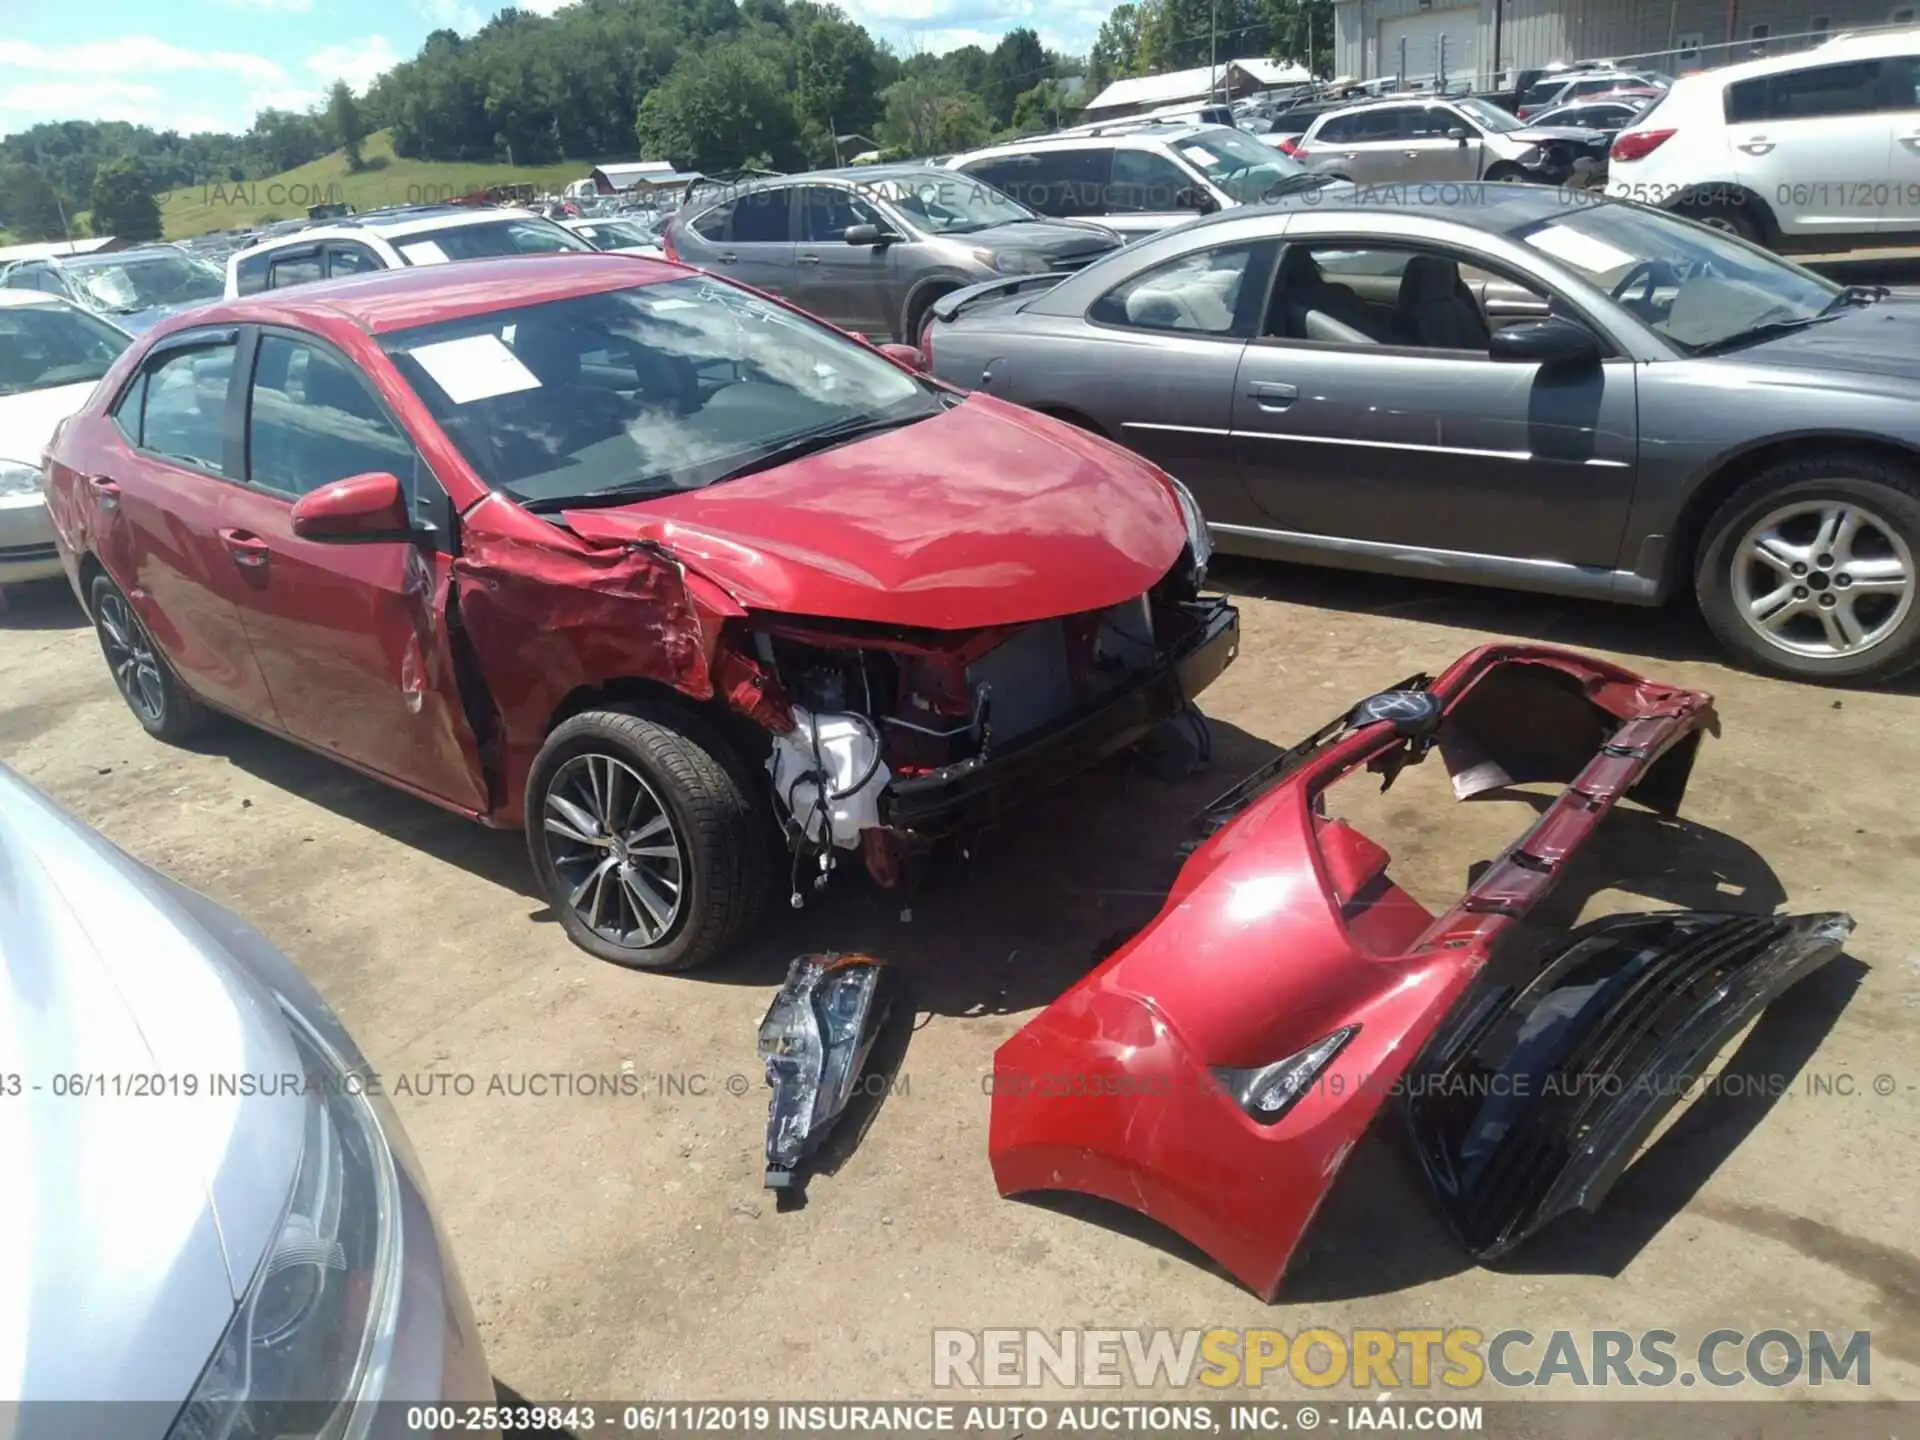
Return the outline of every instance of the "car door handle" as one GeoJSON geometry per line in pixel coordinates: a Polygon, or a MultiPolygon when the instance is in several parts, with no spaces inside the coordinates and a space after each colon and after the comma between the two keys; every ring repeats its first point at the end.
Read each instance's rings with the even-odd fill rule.
{"type": "Polygon", "coordinates": [[[1912,148],[1920,148],[1920,132],[1916,132],[1897,137],[1902,144],[1912,148]]]}
{"type": "Polygon", "coordinates": [[[796,256],[795,263],[798,265],[818,265],[820,262],[820,256],[813,254],[800,254],[796,256]]]}
{"type": "Polygon", "coordinates": [[[725,252],[714,257],[717,263],[728,264],[735,263],[738,255],[734,252],[725,252]]]}
{"type": "Polygon", "coordinates": [[[1265,409],[1285,409],[1298,398],[1297,386],[1272,382],[1253,382],[1247,389],[1247,396],[1265,409]]]}
{"type": "Polygon", "coordinates": [[[270,552],[267,543],[256,535],[243,529],[223,528],[218,532],[221,539],[228,549],[235,564],[248,569],[258,569],[267,565],[270,552]]]}
{"type": "Polygon", "coordinates": [[[87,484],[103,510],[113,510],[119,508],[120,486],[110,478],[103,476],[89,477],[87,484]]]}
{"type": "Polygon", "coordinates": [[[1770,152],[1775,147],[1775,143],[1762,136],[1757,136],[1739,143],[1736,148],[1751,155],[1763,155],[1770,152]]]}

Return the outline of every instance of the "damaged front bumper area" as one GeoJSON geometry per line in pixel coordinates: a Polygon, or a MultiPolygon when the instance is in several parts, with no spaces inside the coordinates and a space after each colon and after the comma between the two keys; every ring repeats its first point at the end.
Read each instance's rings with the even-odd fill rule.
{"type": "Polygon", "coordinates": [[[1205,831],[1157,918],[1000,1047],[995,1058],[989,1153],[1001,1194],[1069,1190],[1113,1200],[1168,1225],[1268,1300],[1347,1157],[1389,1099],[1402,1099],[1445,1210],[1475,1253],[1495,1256],[1568,1208],[1591,1208],[1714,1052],[1784,988],[1838,953],[1852,921],[1671,912],[1603,920],[1571,931],[1545,932],[1533,913],[1622,798],[1668,816],[1678,811],[1703,734],[1718,730],[1710,695],[1645,679],[1602,660],[1551,647],[1494,645],[1468,653],[1437,678],[1416,676],[1355,706],[1224,795],[1202,816],[1205,831]],[[1443,915],[1430,912],[1390,878],[1388,850],[1327,809],[1326,791],[1345,775],[1372,771],[1386,783],[1439,750],[1459,796],[1546,780],[1563,788],[1443,915]]]}
{"type": "Polygon", "coordinates": [[[898,852],[933,844],[987,825],[1012,806],[1145,739],[1157,725],[1184,712],[1238,655],[1238,611],[1223,598],[1170,595],[1164,587],[1108,610],[977,632],[901,632],[768,617],[757,630],[757,661],[791,702],[792,729],[773,735],[767,768],[792,849],[831,864],[831,851],[861,849],[876,879],[888,884],[898,852]]]}

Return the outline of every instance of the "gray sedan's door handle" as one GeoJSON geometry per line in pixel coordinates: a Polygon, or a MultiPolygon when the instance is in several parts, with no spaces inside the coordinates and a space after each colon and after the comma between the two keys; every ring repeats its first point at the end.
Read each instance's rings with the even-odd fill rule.
{"type": "Polygon", "coordinates": [[[734,252],[726,252],[714,257],[718,263],[728,264],[737,262],[737,254],[734,252]]]}
{"type": "Polygon", "coordinates": [[[813,254],[801,254],[796,256],[795,264],[802,265],[818,265],[820,262],[820,256],[813,254]]]}
{"type": "Polygon", "coordinates": [[[1284,409],[1298,398],[1297,386],[1272,382],[1252,382],[1247,389],[1247,396],[1265,409],[1284,409]]]}

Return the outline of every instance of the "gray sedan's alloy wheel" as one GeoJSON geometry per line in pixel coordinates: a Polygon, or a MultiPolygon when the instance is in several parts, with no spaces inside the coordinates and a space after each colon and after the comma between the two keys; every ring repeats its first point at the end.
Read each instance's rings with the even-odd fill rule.
{"type": "Polygon", "coordinates": [[[1913,608],[1915,587],[1914,561],[1906,542],[1886,519],[1864,506],[1846,501],[1808,500],[1785,505],[1761,517],[1744,533],[1731,555],[1733,597],[1742,618],[1764,642],[1796,656],[1844,658],[1863,654],[1896,633],[1913,608]]]}
{"type": "Polygon", "coordinates": [[[1695,587],[1704,616],[1722,643],[1764,671],[1818,681],[1881,681],[1920,665],[1920,475],[1875,454],[1781,461],[1756,476],[1720,506],[1709,522],[1698,564],[1695,587]]]}

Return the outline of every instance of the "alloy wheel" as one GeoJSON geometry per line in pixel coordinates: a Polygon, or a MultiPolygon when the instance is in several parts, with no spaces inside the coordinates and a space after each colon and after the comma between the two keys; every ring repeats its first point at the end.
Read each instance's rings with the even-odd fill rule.
{"type": "Polygon", "coordinates": [[[648,948],[664,941],[681,913],[685,893],[686,851],[672,817],[653,788],[631,765],[605,753],[586,753],[567,760],[556,773],[544,799],[543,827],[549,857],[567,892],[567,902],[582,923],[600,937],[624,948],[648,948]]]}
{"type": "Polygon", "coordinates": [[[151,643],[122,596],[110,593],[99,601],[97,625],[110,670],[125,701],[144,722],[156,726],[164,722],[166,705],[164,679],[151,643]]]}
{"type": "Polygon", "coordinates": [[[1767,645],[1805,658],[1831,659],[1854,656],[1883,642],[1898,629],[1913,607],[1916,582],[1915,562],[1907,544],[1886,520],[1855,502],[1836,500],[1805,500],[1781,507],[1764,516],[1748,530],[1732,553],[1731,590],[1735,608],[1745,622],[1767,645]]]}

